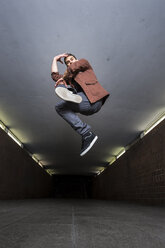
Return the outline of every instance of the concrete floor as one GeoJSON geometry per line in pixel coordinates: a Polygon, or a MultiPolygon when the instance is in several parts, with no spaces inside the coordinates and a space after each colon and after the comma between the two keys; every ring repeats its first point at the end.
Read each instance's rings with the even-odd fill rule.
{"type": "Polygon", "coordinates": [[[61,248],[132,248],[165,248],[165,211],[163,207],[149,206],[144,206],[132,204],[117,202],[95,200],[57,199],[27,199],[29,200],[0,201],[0,247],[3,248],[61,248]]]}

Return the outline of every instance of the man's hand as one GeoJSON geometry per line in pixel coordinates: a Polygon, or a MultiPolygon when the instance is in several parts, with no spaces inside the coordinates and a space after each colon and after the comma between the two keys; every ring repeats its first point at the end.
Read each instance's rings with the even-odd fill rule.
{"type": "Polygon", "coordinates": [[[67,88],[67,84],[66,81],[62,78],[60,78],[56,83],[55,85],[55,89],[58,85],[65,85],[67,88]]]}
{"type": "Polygon", "coordinates": [[[68,72],[67,69],[66,69],[63,75],[63,78],[67,77],[68,72]]]}
{"type": "Polygon", "coordinates": [[[61,58],[66,57],[69,55],[67,53],[63,53],[63,54],[58,55],[53,58],[57,61],[58,61],[63,64],[63,61],[62,63],[61,58]]]}

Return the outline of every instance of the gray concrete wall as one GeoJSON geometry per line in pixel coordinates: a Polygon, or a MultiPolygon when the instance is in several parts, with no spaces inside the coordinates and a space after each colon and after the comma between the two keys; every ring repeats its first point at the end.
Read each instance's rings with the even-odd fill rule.
{"type": "Polygon", "coordinates": [[[48,174],[31,158],[27,152],[20,147],[0,128],[0,199],[14,199],[42,197],[50,197],[52,194],[52,177],[48,174]]]}
{"type": "Polygon", "coordinates": [[[102,173],[94,178],[93,183],[92,190],[92,194],[94,198],[108,199],[117,200],[131,200],[143,203],[156,204],[165,204],[165,119],[149,133],[140,140],[133,146],[115,162],[111,165],[102,173]]]}

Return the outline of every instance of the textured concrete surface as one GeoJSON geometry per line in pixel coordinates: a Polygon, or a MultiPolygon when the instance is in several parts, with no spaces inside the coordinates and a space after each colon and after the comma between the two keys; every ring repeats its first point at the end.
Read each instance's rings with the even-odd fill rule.
{"type": "Polygon", "coordinates": [[[26,200],[8,201],[0,201],[0,248],[50,248],[54,247],[59,248],[105,248],[109,247],[114,248],[144,248],[165,248],[165,210],[161,207],[155,207],[116,202],[96,200],[82,200],[70,199],[60,200],[50,199],[45,199],[26,200]]]}

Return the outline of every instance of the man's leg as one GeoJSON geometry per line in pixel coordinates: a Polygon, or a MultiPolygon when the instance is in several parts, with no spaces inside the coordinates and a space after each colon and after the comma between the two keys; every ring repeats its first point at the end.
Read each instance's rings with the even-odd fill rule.
{"type": "MultiPolygon", "coordinates": [[[[83,134],[82,137],[82,144],[80,154],[80,156],[84,156],[92,147],[94,145],[98,138],[90,129],[89,131],[83,134]]],[[[91,115],[99,111],[101,108],[103,104],[102,100],[98,101],[95,103],[91,104],[88,100],[86,96],[83,92],[78,93],[80,94],[83,100],[83,102],[84,104],[84,101],[88,101],[88,108],[86,113],[83,113],[81,110],[80,113],[87,115],[91,115]]],[[[81,107],[80,103],[79,106],[81,107]]]]}
{"type": "Polygon", "coordinates": [[[80,119],[78,115],[75,113],[80,113],[84,115],[91,115],[99,111],[102,105],[102,101],[101,100],[93,104],[90,103],[87,98],[83,92],[79,92],[78,95],[82,97],[82,102],[80,103],[79,104],[65,101],[62,101],[55,106],[55,108],[58,114],[72,126],[72,128],[82,136],[82,139],[81,156],[85,155],[85,154],[93,145],[97,139],[98,137],[90,131],[91,127],[80,119]]]}
{"type": "MultiPolygon", "coordinates": [[[[55,107],[55,108],[57,112],[64,120],[68,122],[75,131],[82,136],[83,135],[88,132],[91,128],[92,127],[82,121],[76,113],[80,112],[78,110],[78,104],[65,101],[60,101],[55,107]]],[[[86,107],[84,103],[83,106],[84,111],[86,111],[86,107]]],[[[82,110],[82,107],[81,108],[82,110]]]]}

